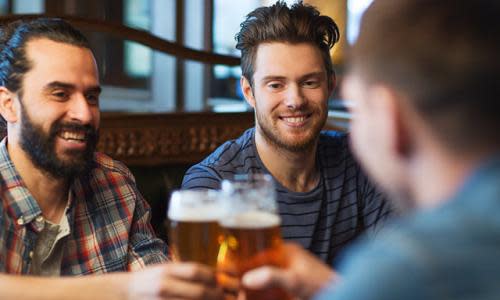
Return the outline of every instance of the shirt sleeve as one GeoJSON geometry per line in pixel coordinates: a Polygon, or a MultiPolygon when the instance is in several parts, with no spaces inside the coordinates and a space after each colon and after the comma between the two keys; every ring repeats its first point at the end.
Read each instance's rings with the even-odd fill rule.
{"type": "Polygon", "coordinates": [[[222,178],[215,169],[206,165],[198,164],[193,166],[188,170],[184,176],[181,188],[184,189],[219,189],[221,182],[222,178]]]}
{"type": "Polygon", "coordinates": [[[128,267],[129,271],[141,269],[147,265],[165,262],[168,260],[167,253],[168,252],[166,243],[162,240],[156,237],[156,236],[150,222],[151,216],[151,211],[148,204],[137,189],[136,187],[136,202],[133,219],[129,235],[128,260],[128,267]]]}

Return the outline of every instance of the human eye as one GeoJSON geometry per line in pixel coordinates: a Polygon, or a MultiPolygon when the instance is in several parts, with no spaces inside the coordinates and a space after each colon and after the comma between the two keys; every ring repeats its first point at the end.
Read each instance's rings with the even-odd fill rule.
{"type": "Polygon", "coordinates": [[[316,79],[310,79],[303,82],[303,86],[307,88],[318,88],[320,85],[320,81],[316,79]]]}
{"type": "Polygon", "coordinates": [[[99,94],[95,93],[90,93],[86,95],[86,99],[89,104],[94,105],[98,105],[99,101],[99,94]]]}
{"type": "Polygon", "coordinates": [[[284,84],[280,82],[272,81],[274,82],[269,82],[267,85],[267,86],[270,90],[275,91],[281,90],[284,86],[284,84]]]}
{"type": "Polygon", "coordinates": [[[50,93],[51,97],[57,101],[67,101],[69,98],[69,94],[67,91],[63,90],[55,90],[50,93]]]}

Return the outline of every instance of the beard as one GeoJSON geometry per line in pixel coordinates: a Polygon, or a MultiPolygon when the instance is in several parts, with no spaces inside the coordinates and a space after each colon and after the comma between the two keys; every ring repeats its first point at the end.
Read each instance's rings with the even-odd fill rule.
{"type": "Polygon", "coordinates": [[[98,133],[96,129],[89,125],[83,125],[76,123],[64,123],[58,120],[52,124],[48,133],[45,133],[42,128],[33,122],[27,114],[25,109],[21,104],[21,110],[22,122],[20,136],[20,145],[30,158],[33,164],[39,169],[55,178],[71,178],[88,172],[93,168],[94,162],[93,158],[98,140],[98,133]],[[86,147],[84,151],[76,151],[66,150],[65,154],[71,158],[66,160],[60,159],[57,155],[55,148],[56,136],[64,130],[85,132],[86,147]]]}
{"type": "Polygon", "coordinates": [[[286,138],[276,125],[272,124],[272,116],[261,114],[256,106],[255,112],[257,128],[260,132],[266,141],[278,148],[286,150],[290,152],[298,153],[308,151],[312,149],[316,145],[320,132],[324,125],[327,117],[326,110],[317,109],[313,110],[293,110],[293,113],[297,113],[304,112],[311,113],[311,118],[317,118],[312,122],[316,122],[312,126],[304,130],[303,135],[299,138],[286,138]]]}

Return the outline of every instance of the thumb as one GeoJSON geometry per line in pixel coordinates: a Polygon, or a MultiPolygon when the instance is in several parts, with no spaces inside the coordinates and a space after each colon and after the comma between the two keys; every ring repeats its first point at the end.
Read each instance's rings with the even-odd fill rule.
{"type": "Polygon", "coordinates": [[[287,291],[292,292],[296,289],[294,276],[285,270],[267,266],[252,270],[244,274],[242,281],[243,285],[248,288],[253,289],[262,289],[275,287],[279,287],[287,291]]]}

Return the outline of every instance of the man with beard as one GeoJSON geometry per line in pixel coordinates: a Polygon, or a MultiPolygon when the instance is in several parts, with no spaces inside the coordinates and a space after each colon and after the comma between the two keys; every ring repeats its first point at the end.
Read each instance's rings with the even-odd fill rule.
{"type": "Polygon", "coordinates": [[[335,78],[330,54],[330,50],[340,37],[337,26],[331,18],[320,15],[316,9],[300,2],[289,7],[281,0],[271,6],[259,8],[250,13],[241,25],[241,30],[237,36],[237,48],[241,50],[241,64],[243,75],[241,79],[242,90],[247,102],[255,109],[256,127],[248,130],[238,139],[226,142],[207,158],[187,171],[181,187],[186,189],[205,188],[219,189],[221,180],[232,179],[236,174],[265,173],[271,174],[275,181],[283,238],[300,244],[329,264],[333,264],[341,249],[365,230],[373,229],[389,215],[390,208],[360,170],[349,150],[346,135],[333,132],[320,132],[327,119],[327,101],[335,86],[335,78]]]}
{"type": "MultiPolygon", "coordinates": [[[[500,210],[500,63],[500,3],[495,0],[375,0],[363,17],[360,34],[351,54],[351,62],[343,90],[346,99],[352,102],[352,144],[363,165],[395,200],[413,212],[394,226],[384,228],[375,239],[353,249],[339,270],[342,279],[331,284],[318,299],[381,299],[500,299],[500,220],[498,214],[500,210]]],[[[290,264],[287,270],[265,268],[246,274],[242,281],[249,287],[282,286],[301,299],[308,299],[335,276],[328,267],[297,246],[288,245],[290,264]]]]}
{"type": "Polygon", "coordinates": [[[151,211],[137,189],[130,171],[122,164],[96,151],[100,118],[99,103],[100,88],[96,63],[87,41],[82,34],[60,19],[37,19],[30,21],[19,21],[3,26],[1,34],[0,70],[0,112],[7,130],[7,136],[0,143],[0,298],[5,299],[164,299],[211,299],[221,295],[215,284],[213,272],[206,267],[194,264],[167,263],[167,250],[164,242],[155,237],[149,222],[151,211]],[[58,279],[53,279],[59,275],[100,275],[58,279]]]}

